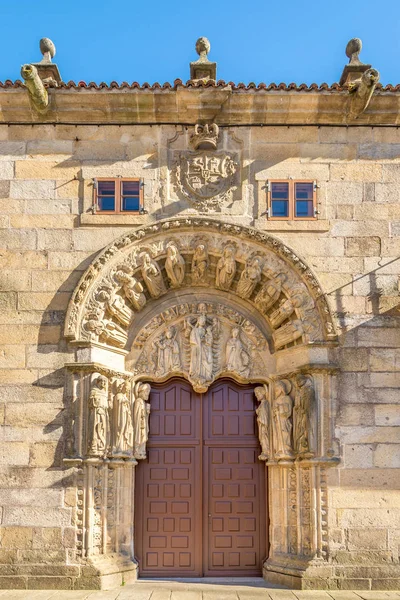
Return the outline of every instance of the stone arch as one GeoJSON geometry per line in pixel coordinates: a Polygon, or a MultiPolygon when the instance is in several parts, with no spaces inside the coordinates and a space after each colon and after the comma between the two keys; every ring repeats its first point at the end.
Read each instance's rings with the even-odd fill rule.
{"type": "Polygon", "coordinates": [[[335,403],[335,332],[327,301],[311,269],[284,244],[267,233],[206,218],[165,220],[124,235],[99,254],[82,277],[70,301],[65,324],[65,335],[76,349],[76,362],[66,366],[66,464],[76,469],[77,489],[77,554],[97,568],[100,578],[112,573],[126,580],[136,577],[132,531],[134,470],[137,460],[146,457],[146,440],[135,433],[135,415],[140,414],[148,422],[149,383],[181,375],[198,391],[205,391],[215,379],[228,376],[240,383],[259,383],[259,428],[262,451],[260,458],[268,464],[270,489],[271,549],[263,571],[268,580],[296,584],[309,576],[311,562],[313,569],[327,560],[327,543],[324,532],[326,504],[325,467],[336,464],[338,452],[333,435],[331,414],[335,403]]]}

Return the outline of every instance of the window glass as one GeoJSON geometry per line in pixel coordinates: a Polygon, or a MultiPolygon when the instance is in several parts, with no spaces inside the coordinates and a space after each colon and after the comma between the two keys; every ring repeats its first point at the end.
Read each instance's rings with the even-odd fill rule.
{"type": "Polygon", "coordinates": [[[98,211],[115,211],[115,181],[97,181],[98,191],[98,211]]]}
{"type": "Polygon", "coordinates": [[[271,183],[271,216],[276,217],[289,217],[289,184],[285,182],[279,182],[277,183],[271,183]]]}
{"type": "Polygon", "coordinates": [[[123,181],[122,184],[121,194],[122,198],[122,211],[139,211],[140,207],[140,181],[123,181]]]}
{"type": "Polygon", "coordinates": [[[295,183],[295,217],[314,217],[313,202],[313,183],[295,183]]]}

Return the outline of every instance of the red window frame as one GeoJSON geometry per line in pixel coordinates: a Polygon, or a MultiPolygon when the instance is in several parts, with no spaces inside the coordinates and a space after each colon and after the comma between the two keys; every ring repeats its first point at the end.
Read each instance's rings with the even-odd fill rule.
{"type": "Polygon", "coordinates": [[[267,185],[267,212],[268,220],[288,221],[291,220],[317,220],[317,211],[316,192],[317,186],[315,181],[311,180],[302,180],[272,179],[274,180],[268,180],[267,185]],[[296,208],[295,185],[299,183],[306,183],[312,185],[312,216],[295,216],[296,208]],[[273,216],[272,211],[272,183],[283,183],[288,184],[288,216],[273,216]]]}
{"type": "Polygon", "coordinates": [[[107,214],[135,214],[142,213],[143,209],[143,187],[144,187],[142,179],[136,178],[124,178],[120,177],[114,178],[109,178],[106,177],[102,178],[94,178],[93,195],[93,212],[100,215],[107,214]],[[122,192],[123,190],[122,184],[125,182],[138,182],[139,186],[139,210],[122,210],[123,196],[122,192]],[[115,183],[115,206],[114,210],[100,210],[99,205],[98,182],[102,181],[115,183]]]}

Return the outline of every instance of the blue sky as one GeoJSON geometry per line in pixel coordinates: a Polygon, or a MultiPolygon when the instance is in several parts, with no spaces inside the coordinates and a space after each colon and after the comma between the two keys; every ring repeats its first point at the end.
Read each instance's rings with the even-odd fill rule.
{"type": "Polygon", "coordinates": [[[56,43],[57,53],[55,59],[64,81],[107,81],[172,82],[175,78],[189,79],[189,62],[197,57],[193,46],[199,36],[207,36],[211,43],[210,59],[217,62],[217,78],[237,82],[331,83],[338,81],[347,58],[344,52],[347,41],[354,36],[363,40],[362,60],[380,71],[382,84],[400,83],[400,0],[252,0],[213,0],[141,0],[52,0],[0,0],[0,16],[2,21],[0,80],[20,78],[20,66],[26,62],[37,62],[41,57],[38,42],[41,37],[49,37],[56,43]]]}

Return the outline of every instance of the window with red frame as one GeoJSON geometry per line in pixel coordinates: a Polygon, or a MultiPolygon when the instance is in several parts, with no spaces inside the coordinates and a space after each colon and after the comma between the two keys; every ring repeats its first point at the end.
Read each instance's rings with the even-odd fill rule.
{"type": "Polygon", "coordinates": [[[316,183],[312,181],[276,180],[269,180],[267,186],[267,197],[268,210],[267,214],[269,219],[291,220],[299,220],[316,219],[317,214],[316,205],[316,183]]]}
{"type": "Polygon", "coordinates": [[[94,202],[95,212],[99,214],[109,214],[130,213],[135,212],[139,213],[143,212],[143,185],[140,179],[117,178],[113,179],[100,178],[94,180],[94,202]]]}

